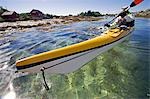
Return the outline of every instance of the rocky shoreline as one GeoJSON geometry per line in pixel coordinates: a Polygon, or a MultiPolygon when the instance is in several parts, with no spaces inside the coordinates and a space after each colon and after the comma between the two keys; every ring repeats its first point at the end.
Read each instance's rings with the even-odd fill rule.
{"type": "Polygon", "coordinates": [[[150,18],[150,9],[148,9],[146,10],[137,12],[135,16],[138,17],[146,18],[150,18]]]}
{"type": "Polygon", "coordinates": [[[34,20],[23,21],[9,22],[4,22],[0,23],[0,36],[6,33],[13,32],[23,32],[27,31],[32,28],[34,27],[38,27],[38,28],[43,30],[46,31],[50,31],[50,28],[51,30],[54,26],[55,28],[55,25],[62,24],[67,24],[75,22],[84,21],[96,21],[101,19],[103,18],[95,17],[78,17],[68,16],[66,17],[62,17],[58,19],[50,19],[34,20]]]}

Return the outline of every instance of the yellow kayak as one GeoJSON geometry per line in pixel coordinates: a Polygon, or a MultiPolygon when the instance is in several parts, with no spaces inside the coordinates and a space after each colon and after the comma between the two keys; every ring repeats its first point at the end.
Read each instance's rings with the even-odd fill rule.
{"type": "Polygon", "coordinates": [[[17,61],[16,64],[17,70],[21,72],[37,73],[41,71],[41,67],[45,69],[45,72],[52,73],[58,73],[62,74],[72,72],[80,68],[87,63],[103,52],[107,51],[108,50],[117,44],[121,42],[126,39],[130,35],[133,30],[133,28],[134,27],[123,30],[121,30],[117,28],[113,29],[111,29],[94,38],[75,44],[61,48],[60,48],[53,50],[28,57],[17,61]]]}

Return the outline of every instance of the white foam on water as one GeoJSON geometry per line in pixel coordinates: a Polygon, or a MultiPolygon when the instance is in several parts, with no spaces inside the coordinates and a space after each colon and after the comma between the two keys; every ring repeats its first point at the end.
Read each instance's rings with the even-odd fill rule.
{"type": "Polygon", "coordinates": [[[1,98],[3,99],[16,99],[16,94],[14,90],[13,84],[11,83],[10,82],[9,89],[10,91],[5,95],[1,98]]]}
{"type": "Polygon", "coordinates": [[[0,71],[5,69],[10,65],[6,64],[9,62],[5,62],[3,67],[1,69],[0,67],[0,71]]]}

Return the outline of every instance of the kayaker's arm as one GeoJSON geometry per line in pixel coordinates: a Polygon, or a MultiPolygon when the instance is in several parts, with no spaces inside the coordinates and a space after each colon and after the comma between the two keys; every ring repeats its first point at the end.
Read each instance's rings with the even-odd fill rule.
{"type": "MultiPolygon", "coordinates": [[[[139,4],[145,0],[134,0],[130,5],[130,7],[129,5],[125,11],[129,11],[129,9],[139,4]]],[[[104,26],[109,27],[110,27],[110,23],[111,23],[119,16],[123,13],[125,12],[122,12],[120,13],[114,18],[109,22],[104,25],[104,26]]]]}

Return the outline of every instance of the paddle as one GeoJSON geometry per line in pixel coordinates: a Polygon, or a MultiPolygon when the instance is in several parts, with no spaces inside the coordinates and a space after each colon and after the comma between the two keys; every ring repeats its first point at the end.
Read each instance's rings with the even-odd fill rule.
{"type": "Polygon", "coordinates": [[[129,5],[131,6],[128,6],[126,10],[121,12],[114,18],[109,22],[104,25],[105,26],[109,27],[110,26],[109,23],[113,22],[120,14],[124,12],[129,10],[131,8],[139,4],[143,1],[145,0],[135,0],[129,5]]]}

